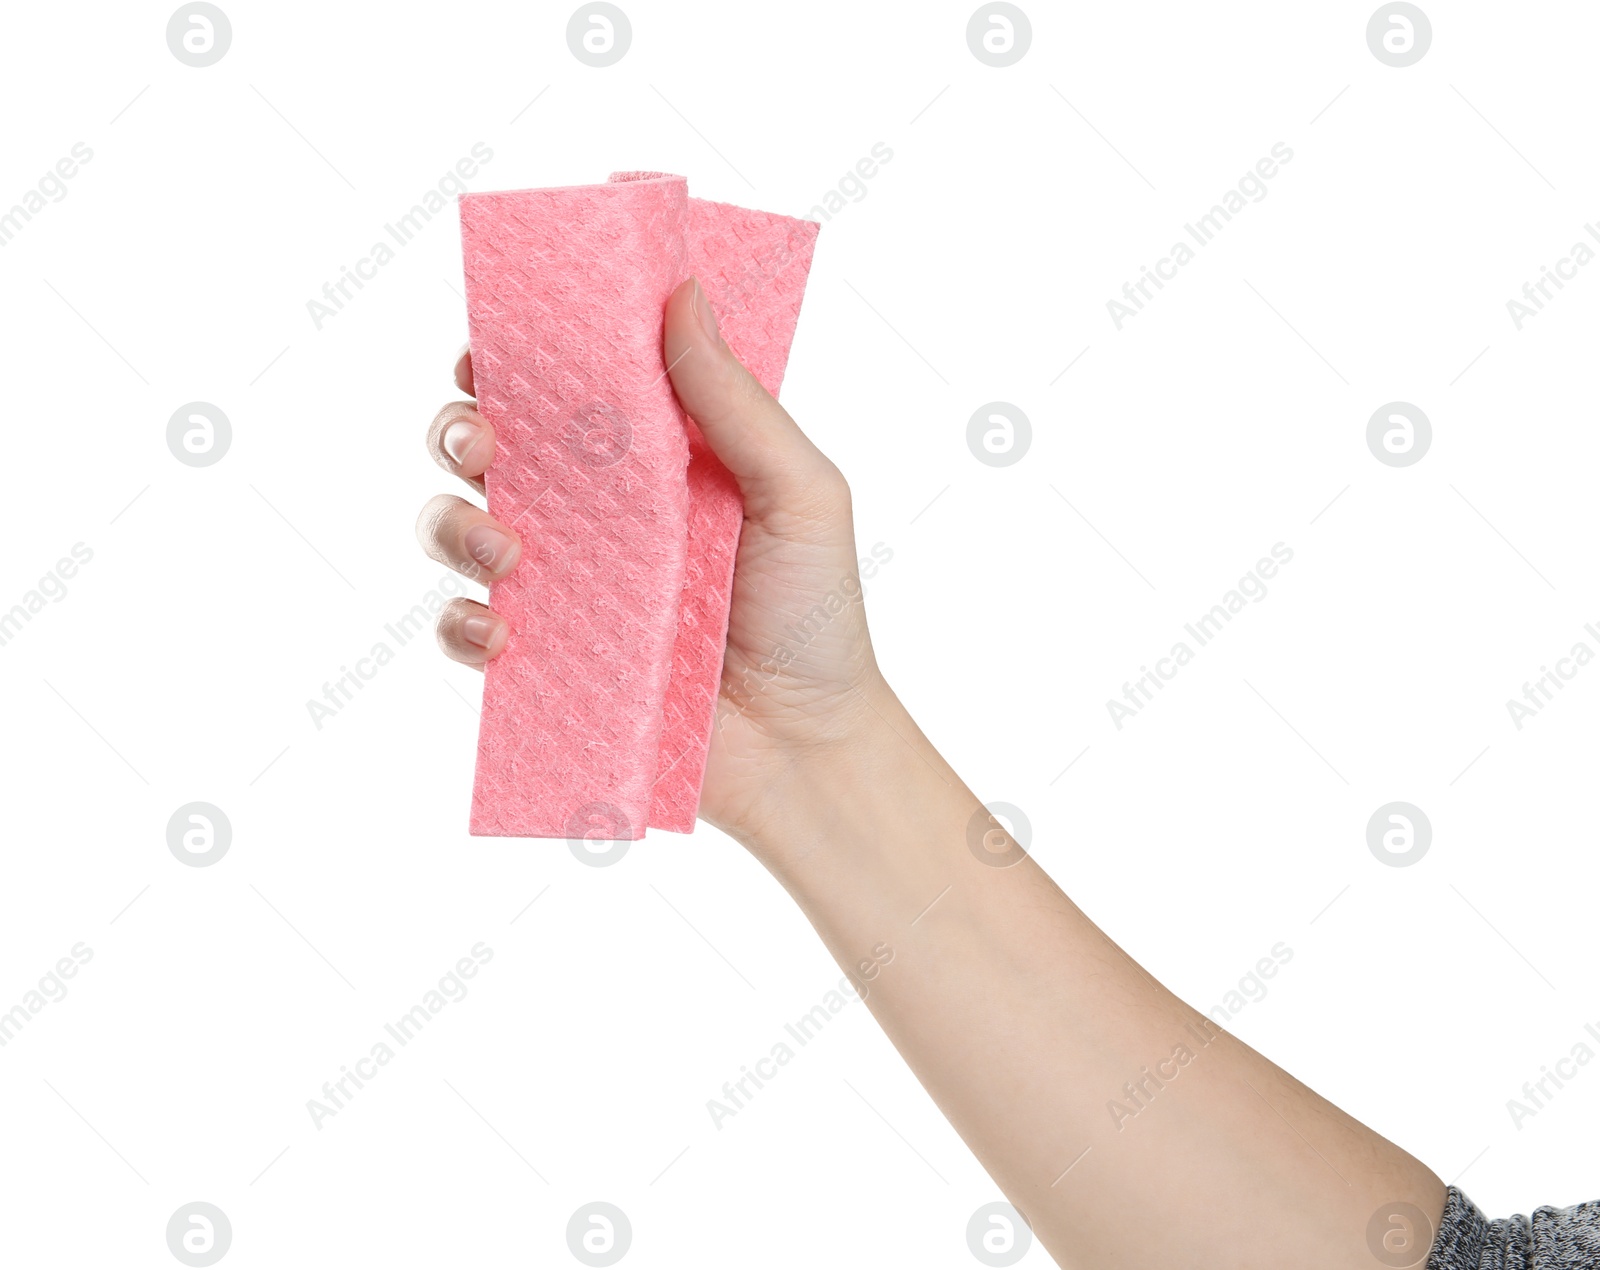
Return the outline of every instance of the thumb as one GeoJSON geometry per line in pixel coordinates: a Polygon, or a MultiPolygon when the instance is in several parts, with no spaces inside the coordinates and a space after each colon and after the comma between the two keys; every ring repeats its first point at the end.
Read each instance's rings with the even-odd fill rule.
{"type": "Polygon", "coordinates": [[[690,277],[673,292],[666,304],[663,352],[677,397],[685,411],[695,420],[711,448],[738,481],[750,513],[758,515],[767,510],[796,507],[814,499],[817,487],[836,471],[785,410],[735,356],[719,334],[713,310],[697,279],[690,277]]]}

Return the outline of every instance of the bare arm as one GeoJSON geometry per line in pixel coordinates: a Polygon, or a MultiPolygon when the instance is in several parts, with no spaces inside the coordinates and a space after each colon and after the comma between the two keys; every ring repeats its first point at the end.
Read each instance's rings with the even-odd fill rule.
{"type": "Polygon", "coordinates": [[[893,945],[895,959],[872,980],[866,1003],[929,1093],[1060,1265],[1075,1267],[1361,1268],[1381,1267],[1370,1248],[1374,1213],[1410,1203],[1428,1220],[1408,1233],[1403,1215],[1378,1222],[1397,1253],[1409,1238],[1414,1255],[1388,1264],[1421,1264],[1444,1205],[1444,1184],[1416,1159],[1345,1114],[1166,990],[1100,931],[986,813],[882,683],[868,689],[873,707],[858,736],[775,791],[774,811],[748,841],[800,904],[842,967],[851,972],[880,940],[893,945]]]}
{"type": "MultiPolygon", "coordinates": [[[[1357,1270],[1422,1262],[1446,1199],[1444,1184],[1413,1157],[1354,1120],[1172,995],[1107,938],[1002,830],[919,730],[880,674],[862,610],[848,489],[841,475],[736,360],[716,331],[705,296],[691,280],[667,302],[663,353],[680,400],[739,482],[746,502],[719,713],[700,814],[744,843],[794,896],[842,967],[854,975],[880,943],[894,947],[893,962],[874,977],[866,1002],[913,1071],[1057,1261],[1066,1267],[1357,1270]],[[1371,1240],[1386,1238],[1394,1259],[1375,1259],[1371,1240]],[[803,641],[792,634],[807,614],[814,618],[803,641]]],[[[516,566],[515,537],[468,501],[442,496],[426,508],[418,532],[431,556],[485,582],[516,566]]],[[[493,428],[467,401],[443,409],[428,436],[436,460],[476,488],[493,452],[493,428]]],[[[457,660],[480,665],[505,645],[505,621],[480,604],[456,600],[439,619],[440,643],[457,660]]],[[[461,389],[473,391],[469,357],[456,367],[461,389]]]]}

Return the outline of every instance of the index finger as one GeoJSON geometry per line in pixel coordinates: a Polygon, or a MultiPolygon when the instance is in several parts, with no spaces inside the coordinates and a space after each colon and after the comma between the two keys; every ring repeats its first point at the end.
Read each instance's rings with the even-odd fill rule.
{"type": "Polygon", "coordinates": [[[469,396],[475,396],[473,372],[470,349],[470,345],[464,345],[458,354],[454,369],[454,380],[461,391],[469,396]]]}

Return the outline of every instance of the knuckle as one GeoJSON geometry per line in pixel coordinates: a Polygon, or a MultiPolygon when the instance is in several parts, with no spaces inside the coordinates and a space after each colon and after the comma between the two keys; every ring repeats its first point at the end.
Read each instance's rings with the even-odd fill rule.
{"type": "Polygon", "coordinates": [[[825,460],[825,474],[821,482],[834,501],[846,507],[850,505],[852,496],[850,486],[847,479],[839,468],[829,460],[825,460]]]}
{"type": "Polygon", "coordinates": [[[461,501],[449,495],[440,494],[429,500],[420,511],[416,524],[416,534],[420,543],[431,551],[439,547],[443,536],[449,528],[451,520],[458,514],[457,510],[461,501]]]}
{"type": "Polygon", "coordinates": [[[803,501],[807,509],[820,517],[829,519],[850,516],[852,497],[848,482],[841,471],[829,460],[822,458],[817,466],[800,477],[798,484],[803,493],[803,501]]]}
{"type": "Polygon", "coordinates": [[[460,644],[460,633],[461,625],[466,615],[466,602],[462,600],[452,600],[444,606],[437,619],[435,626],[435,636],[440,647],[447,653],[454,654],[460,644]]]}

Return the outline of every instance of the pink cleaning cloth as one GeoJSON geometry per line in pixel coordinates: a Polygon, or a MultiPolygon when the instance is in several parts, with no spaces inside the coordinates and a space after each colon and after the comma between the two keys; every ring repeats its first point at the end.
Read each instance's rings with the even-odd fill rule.
{"type": "Polygon", "coordinates": [[[774,395],[782,380],[818,228],[815,223],[688,197],[685,179],[658,173],[617,173],[604,185],[462,195],[460,203],[470,337],[478,408],[496,427],[498,449],[486,477],[490,514],[518,530],[524,553],[511,575],[491,587],[491,605],[513,628],[507,647],[487,668],[471,820],[474,835],[638,839],[647,827],[693,830],[717,702],[742,504],[736,484],[676,402],[661,355],[664,301],[685,276],[697,274],[730,348],[774,395]]]}

